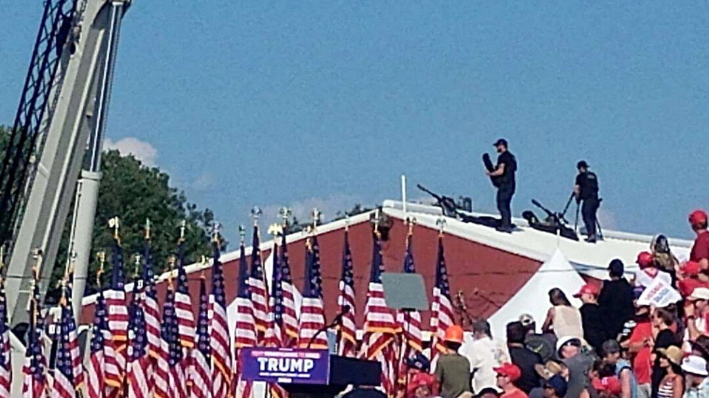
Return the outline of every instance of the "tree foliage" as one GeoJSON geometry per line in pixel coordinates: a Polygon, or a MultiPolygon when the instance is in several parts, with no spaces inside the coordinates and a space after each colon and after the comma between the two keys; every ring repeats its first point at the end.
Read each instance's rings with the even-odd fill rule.
{"type": "MultiPolygon", "coordinates": [[[[151,251],[156,271],[161,272],[168,268],[168,258],[177,253],[177,245],[180,237],[182,220],[186,221],[185,236],[186,262],[190,263],[212,254],[209,239],[214,223],[214,214],[210,209],[201,210],[194,204],[188,202],[184,193],[169,185],[170,176],[158,168],[143,166],[140,161],[131,155],[122,155],[117,151],[113,150],[104,153],[102,160],[102,176],[93,233],[93,254],[89,269],[89,280],[87,284],[87,294],[96,290],[97,286],[96,276],[100,265],[96,254],[100,251],[105,251],[107,260],[102,283],[108,283],[112,266],[110,262],[110,254],[113,248],[113,229],[109,228],[108,223],[111,218],[118,217],[120,221],[119,235],[124,254],[127,276],[132,275],[135,269],[134,263],[135,255],[143,253],[146,220],[150,220],[151,228],[151,251]]],[[[59,281],[66,270],[69,235],[72,220],[67,220],[52,280],[59,281]]],[[[227,244],[223,241],[222,248],[227,244]]]]}
{"type": "MultiPolygon", "coordinates": [[[[92,251],[86,295],[94,292],[98,286],[96,277],[99,264],[96,253],[106,251],[106,261],[102,284],[106,285],[110,276],[110,254],[113,247],[113,231],[108,226],[108,220],[119,216],[120,222],[119,234],[124,253],[127,275],[132,276],[134,269],[134,254],[143,253],[144,241],[144,227],[148,218],[151,224],[151,241],[152,255],[157,273],[166,270],[169,256],[176,254],[182,220],[186,222],[185,236],[186,262],[190,263],[212,254],[209,239],[214,223],[214,214],[210,209],[200,210],[196,204],[188,202],[184,193],[170,186],[170,176],[156,167],[147,167],[131,155],[122,155],[116,150],[104,152],[102,160],[102,177],[93,232],[92,251]]],[[[47,297],[50,302],[56,301],[59,294],[58,283],[64,275],[67,266],[69,239],[72,221],[70,216],[66,222],[47,297]]],[[[7,127],[0,126],[0,156],[4,155],[10,131],[7,127]]],[[[222,248],[226,247],[226,242],[222,242],[222,248]]]]}

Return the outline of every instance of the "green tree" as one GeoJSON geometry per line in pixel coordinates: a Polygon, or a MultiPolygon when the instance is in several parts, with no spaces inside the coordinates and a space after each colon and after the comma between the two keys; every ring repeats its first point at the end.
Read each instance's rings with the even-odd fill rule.
{"type": "MultiPolygon", "coordinates": [[[[108,226],[108,220],[116,216],[120,218],[120,234],[128,278],[134,273],[133,256],[143,252],[144,236],[144,226],[147,219],[151,221],[151,247],[156,271],[161,272],[166,269],[168,256],[176,254],[181,222],[186,221],[185,238],[186,262],[191,263],[211,254],[210,236],[214,221],[214,214],[210,209],[200,210],[197,205],[188,202],[184,193],[169,185],[170,176],[156,167],[147,167],[131,155],[122,155],[117,151],[104,152],[102,160],[102,174],[92,244],[93,255],[90,263],[87,295],[97,289],[96,275],[99,267],[96,252],[105,251],[107,255],[106,272],[103,277],[103,285],[110,280],[110,255],[113,245],[113,232],[108,226]]],[[[59,297],[59,283],[66,270],[71,220],[67,219],[48,292],[48,301],[53,302],[59,297]]],[[[9,137],[10,129],[0,125],[0,156],[3,156],[9,137]]],[[[226,248],[226,242],[222,241],[222,248],[226,248]]]]}
{"type": "MultiPolygon", "coordinates": [[[[134,273],[134,254],[142,254],[144,245],[144,227],[147,219],[151,221],[151,251],[157,273],[168,269],[168,258],[177,253],[177,244],[179,240],[182,220],[186,221],[185,238],[186,263],[198,261],[203,256],[211,256],[211,247],[209,239],[214,223],[214,214],[210,209],[201,210],[194,204],[188,202],[184,193],[169,185],[169,175],[157,168],[143,166],[140,161],[131,155],[122,155],[117,151],[113,150],[104,153],[102,160],[102,177],[94,226],[92,247],[94,254],[90,263],[87,294],[97,289],[96,276],[100,265],[96,253],[106,251],[106,272],[103,277],[104,284],[110,280],[110,256],[113,246],[113,230],[109,228],[108,221],[115,216],[120,218],[119,234],[124,254],[127,278],[134,273]]],[[[67,262],[68,239],[72,220],[67,220],[53,276],[52,290],[49,295],[50,300],[59,294],[56,287],[64,274],[67,262]]],[[[224,249],[227,242],[222,242],[224,249]]]]}

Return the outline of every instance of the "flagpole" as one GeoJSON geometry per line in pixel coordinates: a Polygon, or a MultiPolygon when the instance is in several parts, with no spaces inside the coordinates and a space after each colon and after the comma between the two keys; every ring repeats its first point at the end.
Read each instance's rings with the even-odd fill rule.
{"type": "Polygon", "coordinates": [[[401,180],[402,200],[402,208],[404,215],[404,217],[406,217],[407,211],[407,197],[406,180],[406,176],[402,174],[401,176],[401,180]]]}

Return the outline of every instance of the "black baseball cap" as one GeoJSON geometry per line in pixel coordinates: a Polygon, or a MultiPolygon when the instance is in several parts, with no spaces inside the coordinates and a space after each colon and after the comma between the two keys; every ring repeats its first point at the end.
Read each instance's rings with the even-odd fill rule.
{"type": "Polygon", "coordinates": [[[506,148],[508,145],[508,143],[506,139],[502,138],[499,138],[493,145],[493,146],[497,146],[504,145],[506,148]]]}
{"type": "Polygon", "coordinates": [[[621,352],[621,348],[619,343],[615,340],[606,340],[602,345],[602,351],[603,355],[612,354],[621,352]]]}
{"type": "Polygon", "coordinates": [[[611,276],[621,277],[624,273],[624,266],[623,262],[619,259],[613,259],[610,263],[608,267],[608,269],[610,272],[611,276]]]}
{"type": "Polygon", "coordinates": [[[582,160],[577,163],[577,168],[587,168],[589,167],[588,163],[584,160],[582,160]]]}

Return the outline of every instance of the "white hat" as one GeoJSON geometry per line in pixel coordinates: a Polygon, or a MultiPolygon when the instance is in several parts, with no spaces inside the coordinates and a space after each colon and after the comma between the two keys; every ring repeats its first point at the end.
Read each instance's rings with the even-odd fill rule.
{"type": "Polygon", "coordinates": [[[681,369],[685,372],[695,375],[707,377],[709,374],[707,371],[707,363],[705,359],[699,356],[693,355],[684,358],[682,362],[681,369]]]}
{"type": "Polygon", "coordinates": [[[557,340],[556,346],[556,350],[558,354],[561,349],[561,348],[570,343],[574,343],[575,346],[581,347],[582,343],[581,339],[577,337],[571,336],[563,336],[557,340]]]}
{"type": "Polygon", "coordinates": [[[688,298],[691,300],[709,300],[709,288],[703,287],[698,287],[693,290],[691,294],[688,298]]]}

